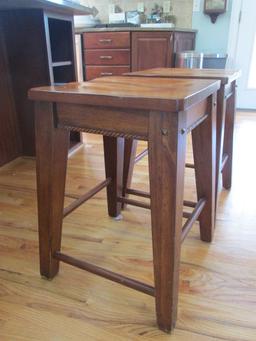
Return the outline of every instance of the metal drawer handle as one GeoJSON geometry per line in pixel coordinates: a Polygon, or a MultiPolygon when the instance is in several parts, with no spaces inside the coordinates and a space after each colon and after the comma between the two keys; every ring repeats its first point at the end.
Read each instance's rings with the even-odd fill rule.
{"type": "Polygon", "coordinates": [[[111,72],[101,72],[101,76],[111,76],[114,74],[111,72]]]}
{"type": "Polygon", "coordinates": [[[107,44],[112,42],[112,39],[99,39],[99,42],[102,43],[107,44]]]}
{"type": "Polygon", "coordinates": [[[100,59],[108,59],[109,60],[114,58],[111,56],[100,56],[100,59]]]}

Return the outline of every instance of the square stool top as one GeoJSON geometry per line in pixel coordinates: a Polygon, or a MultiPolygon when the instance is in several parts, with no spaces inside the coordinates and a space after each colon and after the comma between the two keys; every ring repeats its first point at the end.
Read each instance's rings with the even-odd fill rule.
{"type": "Polygon", "coordinates": [[[241,71],[237,70],[217,69],[200,69],[178,68],[156,68],[152,69],[134,72],[124,74],[127,76],[137,76],[150,77],[179,78],[205,79],[220,80],[222,85],[230,83],[237,79],[241,76],[241,71]]]}
{"type": "Polygon", "coordinates": [[[204,79],[174,79],[154,78],[138,77],[114,76],[99,78],[88,82],[78,83],[69,83],[64,85],[40,87],[29,90],[29,98],[33,100],[61,103],[65,103],[80,104],[97,106],[125,108],[175,112],[185,110],[216,92],[220,87],[220,81],[204,79]]]}

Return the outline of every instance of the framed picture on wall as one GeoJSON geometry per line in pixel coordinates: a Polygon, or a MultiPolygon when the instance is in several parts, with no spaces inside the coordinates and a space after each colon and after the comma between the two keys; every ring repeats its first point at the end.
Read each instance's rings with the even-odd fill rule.
{"type": "Polygon", "coordinates": [[[209,15],[211,18],[212,23],[215,23],[218,16],[220,14],[224,13],[226,10],[227,4],[227,0],[204,0],[204,13],[209,15]]]}
{"type": "Polygon", "coordinates": [[[207,11],[218,11],[225,12],[226,10],[226,5],[227,1],[225,0],[205,0],[205,5],[204,10],[207,11]]]}

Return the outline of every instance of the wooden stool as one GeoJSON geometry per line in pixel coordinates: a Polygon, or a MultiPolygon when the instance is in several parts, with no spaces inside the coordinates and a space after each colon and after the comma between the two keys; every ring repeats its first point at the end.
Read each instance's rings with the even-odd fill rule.
{"type": "Polygon", "coordinates": [[[216,92],[220,86],[220,81],[200,80],[183,80],[151,79],[131,77],[107,77],[84,83],[72,83],[62,86],[44,87],[30,90],[29,98],[36,101],[36,138],[40,263],[41,275],[51,279],[58,273],[60,261],[75,266],[155,297],[158,327],[168,333],[174,326],[176,321],[179,278],[180,246],[195,221],[199,219],[202,240],[211,241],[214,229],[215,193],[215,150],[216,92]],[[107,186],[108,213],[112,217],[118,216],[125,198],[122,197],[122,184],[124,145],[124,138],[128,138],[148,141],[149,149],[150,204],[139,206],[151,209],[154,276],[154,287],[77,259],[61,252],[61,234],[63,217],[68,214],[103,188],[107,186]],[[106,180],[64,209],[65,176],[66,176],[69,131],[82,131],[104,135],[104,145],[106,180]],[[197,184],[198,203],[183,201],[186,145],[186,134],[193,130],[195,150],[195,164],[197,184]],[[183,214],[183,205],[193,207],[193,212],[183,214]],[[182,215],[188,219],[182,228],[182,215]]]}
{"type": "MultiPolygon", "coordinates": [[[[240,75],[240,71],[216,69],[198,69],[176,68],[158,68],[154,69],[129,73],[125,74],[128,76],[143,77],[151,77],[193,79],[204,79],[221,80],[221,86],[217,94],[217,129],[216,152],[216,206],[217,204],[217,198],[220,172],[222,172],[223,187],[227,189],[231,189],[232,177],[233,143],[233,138],[235,114],[236,82],[240,75]]],[[[123,180],[123,196],[127,196],[129,194],[138,195],[142,194],[140,192],[132,189],[131,188],[132,175],[135,164],[149,152],[146,150],[136,156],[137,142],[136,140],[126,140],[125,145],[124,171],[123,180]]],[[[194,168],[194,164],[185,164],[189,168],[194,168]]]]}

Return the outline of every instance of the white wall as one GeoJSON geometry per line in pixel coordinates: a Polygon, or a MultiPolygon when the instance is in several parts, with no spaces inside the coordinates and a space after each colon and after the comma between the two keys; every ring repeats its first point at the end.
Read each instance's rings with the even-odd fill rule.
{"type": "Polygon", "coordinates": [[[200,5],[200,12],[194,12],[193,15],[192,25],[193,29],[197,29],[198,31],[196,42],[196,50],[200,52],[211,53],[227,53],[228,48],[229,32],[230,23],[232,8],[232,0],[228,0],[227,10],[225,13],[218,16],[216,23],[212,23],[210,17],[204,13],[204,2],[205,1],[201,0],[200,5]]]}

